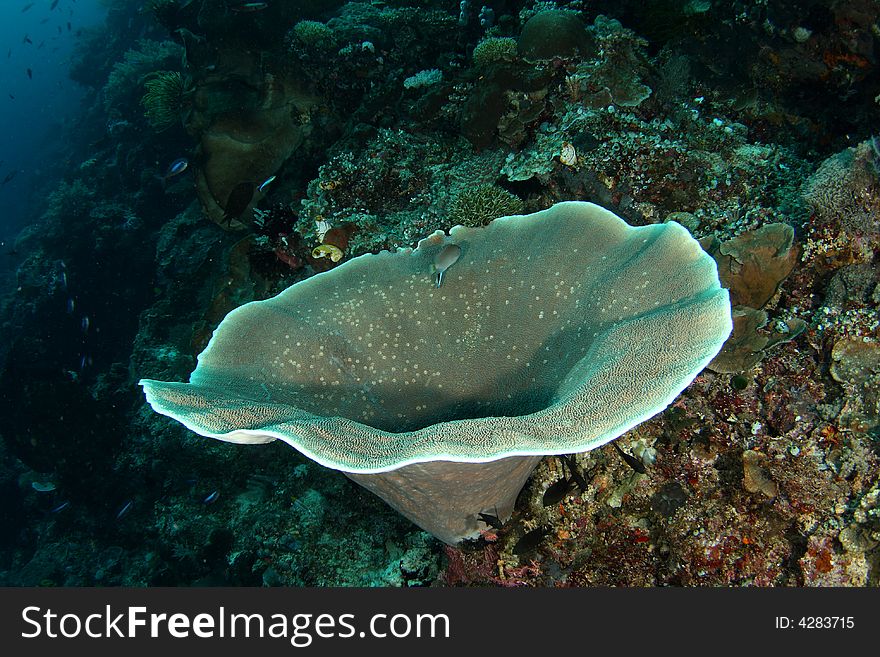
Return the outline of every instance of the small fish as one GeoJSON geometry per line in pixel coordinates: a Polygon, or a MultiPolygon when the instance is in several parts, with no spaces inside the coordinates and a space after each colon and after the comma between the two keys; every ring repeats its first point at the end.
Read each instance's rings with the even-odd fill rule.
{"type": "Polygon", "coordinates": [[[81,321],[81,326],[83,333],[87,333],[89,329],[90,325],[90,321],[88,315],[83,315],[81,321]]]}
{"type": "Polygon", "coordinates": [[[5,177],[0,185],[1,186],[5,185],[15,178],[18,173],[17,169],[10,171],[5,177]]]}
{"type": "Polygon", "coordinates": [[[582,493],[586,492],[588,487],[587,482],[578,469],[576,460],[575,460],[574,456],[569,455],[560,457],[567,466],[570,474],[570,478],[578,487],[581,492],[582,493]]]}
{"type": "Polygon", "coordinates": [[[13,100],[15,100],[15,96],[14,95],[10,93],[11,94],[8,94],[10,99],[13,100]]]}
{"type": "Polygon", "coordinates": [[[26,73],[29,79],[33,79],[33,74],[32,69],[28,68],[26,69],[26,73]]]}
{"type": "Polygon", "coordinates": [[[22,13],[26,12],[33,7],[35,3],[34,2],[30,2],[30,3],[25,4],[21,10],[21,14],[22,13]]]}
{"type": "Polygon", "coordinates": [[[232,221],[239,218],[244,212],[252,200],[254,192],[256,188],[256,184],[252,182],[242,182],[235,186],[229,194],[225,208],[225,213],[223,219],[227,226],[231,225],[232,221]]]}
{"type": "Polygon", "coordinates": [[[261,183],[257,189],[259,192],[263,192],[276,178],[278,176],[272,175],[262,183],[261,183]]]}
{"type": "Polygon", "coordinates": [[[44,482],[32,481],[31,485],[34,490],[38,492],[50,492],[55,491],[56,487],[55,483],[50,481],[44,482]]]}
{"type": "Polygon", "coordinates": [[[482,512],[477,514],[478,516],[486,525],[499,530],[503,528],[504,524],[496,515],[488,514],[482,512]]]}
{"type": "Polygon", "coordinates": [[[49,7],[50,11],[54,10],[57,7],[59,0],[53,0],[49,7]]]}
{"type": "Polygon", "coordinates": [[[71,23],[69,22],[67,22],[67,30],[69,33],[72,29],[71,23]]]}
{"type": "Polygon", "coordinates": [[[32,41],[27,34],[24,37],[22,42],[25,43],[30,44],[34,43],[32,41]]]}
{"type": "Polygon", "coordinates": [[[513,547],[512,552],[517,555],[520,556],[533,552],[550,532],[549,527],[543,526],[526,533],[522,536],[513,547]]]}
{"type": "Polygon", "coordinates": [[[116,520],[119,520],[127,514],[130,510],[133,504],[131,499],[122,506],[118,512],[115,517],[116,520]]]}
{"type": "Polygon", "coordinates": [[[58,513],[70,506],[70,501],[65,501],[50,509],[50,513],[58,513]]]}
{"type": "Polygon", "coordinates": [[[74,312],[75,308],[75,302],[73,298],[68,298],[67,303],[67,311],[70,315],[74,312]]]}
{"type": "Polygon", "coordinates": [[[461,247],[453,243],[445,246],[434,258],[434,270],[436,277],[436,288],[441,287],[444,273],[450,267],[458,260],[461,254],[461,247]]]}
{"type": "Polygon", "coordinates": [[[265,9],[269,6],[267,2],[245,2],[229,8],[231,9],[231,11],[238,13],[249,13],[259,11],[265,9]]]}
{"type": "Polygon", "coordinates": [[[165,172],[165,179],[166,181],[175,176],[179,175],[185,171],[189,165],[189,161],[184,157],[179,157],[170,164],[165,172]]]}
{"type": "Polygon", "coordinates": [[[219,491],[215,491],[206,496],[203,501],[203,504],[210,504],[217,500],[219,496],[219,491]]]}
{"type": "Polygon", "coordinates": [[[542,503],[544,507],[552,506],[562,501],[567,496],[571,489],[574,482],[570,478],[563,477],[550,485],[543,494],[542,503]]]}
{"type": "Polygon", "coordinates": [[[647,471],[642,461],[625,452],[618,446],[616,442],[612,442],[613,446],[622,459],[635,471],[641,474],[647,474],[647,471]]]}

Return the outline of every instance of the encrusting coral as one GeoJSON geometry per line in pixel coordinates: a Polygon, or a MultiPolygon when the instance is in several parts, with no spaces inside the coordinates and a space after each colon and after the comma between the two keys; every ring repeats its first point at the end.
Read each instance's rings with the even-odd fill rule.
{"type": "Polygon", "coordinates": [[[236,443],[286,442],[322,465],[343,471],[434,535],[450,544],[477,534],[480,511],[509,515],[518,492],[542,455],[590,451],[664,409],[716,354],[731,330],[729,295],[720,286],[714,262],[678,223],[633,227],[606,210],[589,203],[567,202],[531,215],[499,218],[484,228],[454,227],[448,237],[439,231],[419,243],[418,249],[362,256],[294,285],[270,300],[248,304],[231,312],[218,328],[187,384],[142,380],[151,407],[202,435],[236,443]],[[436,259],[452,243],[461,248],[460,257],[451,259],[441,280],[434,276],[436,259]]]}

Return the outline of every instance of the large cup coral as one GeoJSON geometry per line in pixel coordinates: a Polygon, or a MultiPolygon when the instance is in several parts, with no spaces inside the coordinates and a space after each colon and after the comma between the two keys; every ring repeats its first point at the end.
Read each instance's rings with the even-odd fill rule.
{"type": "Polygon", "coordinates": [[[199,140],[196,156],[196,191],[206,216],[225,228],[239,228],[251,220],[248,211],[259,199],[259,194],[253,194],[259,184],[278,172],[300,145],[308,131],[307,118],[313,99],[301,90],[301,85],[291,76],[278,76],[264,72],[262,62],[256,55],[235,53],[226,55],[220,70],[199,81],[192,93],[193,110],[188,118],[187,127],[199,140]],[[234,197],[236,190],[241,190],[251,184],[250,193],[243,199],[234,197]]]}
{"type": "Polygon", "coordinates": [[[187,383],[142,381],[148,401],[157,412],[170,416],[201,435],[237,443],[265,443],[279,438],[326,467],[337,469],[373,491],[426,530],[450,544],[478,534],[480,511],[508,516],[518,492],[542,455],[590,451],[664,409],[716,354],[732,329],[728,293],[720,287],[715,263],[678,223],[633,228],[610,212],[590,203],[568,202],[531,215],[499,218],[484,228],[454,227],[448,237],[440,231],[420,242],[417,249],[363,256],[294,285],[272,299],[243,305],[224,318],[187,383]],[[438,288],[434,260],[450,242],[460,246],[460,257],[448,266],[438,288]]]}

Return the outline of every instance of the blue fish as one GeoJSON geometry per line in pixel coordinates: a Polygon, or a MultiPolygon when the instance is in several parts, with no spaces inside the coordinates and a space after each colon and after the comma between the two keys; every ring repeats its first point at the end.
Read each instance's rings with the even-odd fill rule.
{"type": "Polygon", "coordinates": [[[203,503],[207,505],[212,503],[218,499],[219,495],[219,491],[214,491],[206,497],[204,498],[203,503]]]}
{"type": "Polygon", "coordinates": [[[259,185],[258,190],[259,192],[263,192],[276,178],[275,174],[267,179],[263,182],[263,183],[259,185]]]}
{"type": "Polygon", "coordinates": [[[116,516],[115,519],[118,520],[125,516],[130,510],[134,501],[130,500],[121,507],[116,516]]]}
{"type": "Polygon", "coordinates": [[[263,10],[268,7],[268,2],[259,1],[255,2],[244,2],[236,6],[230,7],[233,12],[240,13],[249,13],[263,10]]]}
{"type": "Polygon", "coordinates": [[[182,173],[188,168],[188,160],[185,158],[178,158],[169,165],[167,169],[164,177],[166,180],[182,173]]]}

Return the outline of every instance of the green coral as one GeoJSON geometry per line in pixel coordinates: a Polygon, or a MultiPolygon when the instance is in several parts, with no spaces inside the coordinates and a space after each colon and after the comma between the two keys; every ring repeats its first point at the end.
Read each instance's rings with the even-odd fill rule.
{"type": "Polygon", "coordinates": [[[332,45],[334,41],[333,31],[325,24],[319,21],[307,20],[302,20],[295,24],[292,30],[293,35],[298,42],[304,46],[309,47],[328,47],[332,45]]]}
{"type": "Polygon", "coordinates": [[[145,115],[152,127],[158,131],[166,130],[180,120],[184,105],[185,91],[185,85],[182,74],[175,71],[158,71],[144,83],[146,90],[141,102],[145,109],[145,115]]]}
{"type": "Polygon", "coordinates": [[[476,67],[484,67],[502,61],[513,61],[517,55],[517,40],[510,37],[489,37],[479,42],[475,47],[472,54],[473,62],[476,67]]]}
{"type": "Polygon", "coordinates": [[[180,64],[184,49],[179,45],[170,41],[159,42],[145,39],[138,42],[136,49],[127,50],[121,61],[115,63],[103,91],[105,109],[109,112],[115,110],[124,115],[128,114],[128,108],[137,101],[137,93],[145,77],[154,71],[173,68],[180,64]]]}
{"type": "Polygon", "coordinates": [[[449,217],[452,223],[473,227],[486,225],[498,217],[521,214],[523,209],[523,203],[517,196],[495,185],[489,184],[472,188],[459,193],[452,203],[449,213],[449,217]]]}

